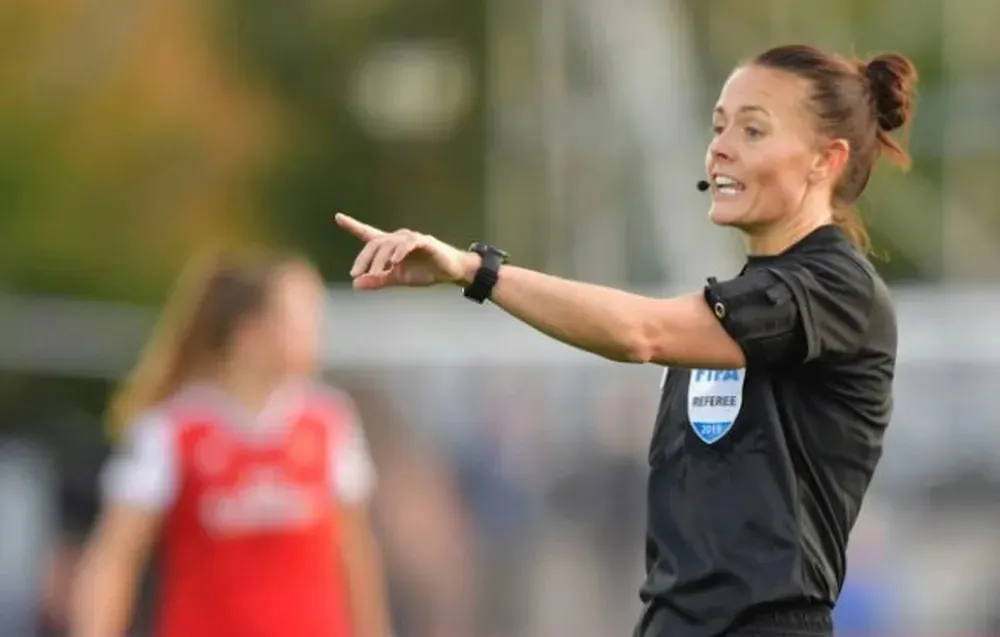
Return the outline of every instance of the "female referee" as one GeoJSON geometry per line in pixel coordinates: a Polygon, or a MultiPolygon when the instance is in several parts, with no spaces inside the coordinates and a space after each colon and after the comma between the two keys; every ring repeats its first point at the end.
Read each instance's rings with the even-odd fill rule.
{"type": "Polygon", "coordinates": [[[713,113],[713,136],[705,158],[713,222],[742,230],[749,251],[745,267],[734,279],[710,279],[702,291],[677,298],[656,299],[561,279],[509,265],[503,251],[476,243],[466,253],[428,236],[407,230],[386,233],[339,214],[337,225],[366,242],[351,270],[356,290],[454,283],[473,301],[491,300],[516,318],[561,341],[616,361],[668,366],[649,454],[647,577],[640,596],[647,604],[634,634],[645,637],[705,637],[723,635],[832,635],[831,611],[844,578],[847,539],[880,456],[884,431],[890,418],[897,326],[887,287],[866,258],[868,237],[852,206],[864,190],[879,154],[905,165],[908,155],[888,134],[909,121],[916,68],[900,54],[883,54],[866,61],[849,60],[806,46],[784,46],[767,51],[736,69],[726,82],[713,113]]]}
{"type": "Polygon", "coordinates": [[[112,407],[111,418],[125,439],[105,468],[103,479],[104,511],[88,547],[74,591],[70,633],[78,637],[118,637],[125,634],[141,567],[157,540],[161,548],[157,637],[390,637],[378,554],[366,517],[366,505],[375,476],[354,408],[345,396],[311,381],[320,326],[322,287],[318,274],[303,260],[217,257],[207,268],[196,268],[171,300],[157,334],[112,407]]]}

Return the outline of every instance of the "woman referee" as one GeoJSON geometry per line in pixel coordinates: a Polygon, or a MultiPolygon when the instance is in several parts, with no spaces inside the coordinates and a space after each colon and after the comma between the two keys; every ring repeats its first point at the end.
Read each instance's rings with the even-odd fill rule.
{"type": "Polygon", "coordinates": [[[705,159],[712,199],[710,218],[718,225],[736,227],[745,234],[749,257],[739,276],[723,282],[711,277],[703,291],[675,298],[656,299],[553,277],[509,265],[502,250],[478,243],[465,253],[432,237],[407,230],[386,233],[339,214],[336,223],[365,243],[351,270],[356,290],[452,283],[463,287],[465,296],[479,303],[489,299],[518,319],[563,342],[617,361],[668,366],[649,454],[647,578],[640,595],[647,605],[634,634],[644,637],[832,635],[831,611],[844,579],[846,542],[879,458],[891,410],[897,324],[887,288],[865,256],[869,240],[853,208],[882,152],[904,166],[909,157],[888,134],[908,123],[917,75],[912,63],[898,54],[883,54],[866,61],[850,60],[807,46],[784,46],[767,51],[736,69],[725,84],[713,114],[713,137],[705,159]]]}

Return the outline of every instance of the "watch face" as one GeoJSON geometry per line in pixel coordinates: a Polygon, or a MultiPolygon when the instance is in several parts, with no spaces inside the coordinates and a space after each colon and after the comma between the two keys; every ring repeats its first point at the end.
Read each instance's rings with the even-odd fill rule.
{"type": "Polygon", "coordinates": [[[469,250],[470,252],[474,252],[482,256],[490,254],[499,257],[502,261],[506,262],[509,257],[508,253],[500,249],[490,245],[476,242],[470,245],[469,250]]]}

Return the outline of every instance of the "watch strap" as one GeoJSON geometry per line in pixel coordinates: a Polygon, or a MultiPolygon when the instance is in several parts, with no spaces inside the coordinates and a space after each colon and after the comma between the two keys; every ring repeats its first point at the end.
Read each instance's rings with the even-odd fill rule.
{"type": "Polygon", "coordinates": [[[463,289],[463,296],[482,305],[489,298],[498,280],[500,267],[508,261],[508,255],[503,251],[490,245],[479,243],[473,243],[468,250],[477,254],[481,257],[481,263],[471,283],[463,289]]]}

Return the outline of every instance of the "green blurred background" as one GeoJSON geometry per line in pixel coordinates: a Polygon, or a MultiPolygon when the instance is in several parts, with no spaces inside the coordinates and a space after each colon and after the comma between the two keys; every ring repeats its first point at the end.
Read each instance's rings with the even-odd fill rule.
{"type": "MultiPolygon", "coordinates": [[[[343,282],[355,245],[329,228],[331,213],[345,209],[384,227],[413,226],[461,245],[486,233],[487,152],[498,140],[501,107],[543,109],[545,53],[539,43],[546,2],[485,3],[448,0],[228,1],[207,2],[7,0],[0,9],[4,53],[0,62],[0,195],[2,199],[0,270],[9,289],[157,303],[181,262],[195,246],[225,238],[279,242],[308,252],[331,281],[343,282]]],[[[977,219],[976,232],[997,241],[996,186],[996,69],[1000,52],[991,37],[995,4],[978,0],[861,0],[830,2],[717,0],[682,4],[706,104],[735,62],[779,41],[807,41],[851,54],[898,48],[913,58],[922,73],[922,102],[911,140],[916,160],[913,176],[880,175],[862,207],[888,260],[883,269],[893,280],[933,280],[952,275],[986,275],[959,263],[949,265],[945,212],[952,206],[977,219]]],[[[596,81],[570,36],[566,38],[564,89],[569,100],[596,81]]],[[[542,180],[516,201],[532,208],[531,221],[508,233],[544,234],[545,197],[542,180]]],[[[521,250],[521,261],[542,265],[541,250],[521,250]]],[[[499,222],[521,223],[521,211],[498,211],[499,222]]],[[[693,130],[701,134],[705,117],[701,112],[693,130]]],[[[575,10],[559,7],[569,22],[575,10]]]]}
{"type": "MultiPolygon", "coordinates": [[[[1000,348],[989,320],[1000,306],[1000,62],[1000,1],[974,0],[2,0],[0,13],[0,432],[41,444],[64,483],[79,459],[100,457],[100,419],[111,383],[127,365],[182,263],[204,245],[252,242],[295,249],[314,259],[331,285],[331,314],[347,327],[331,329],[330,374],[359,396],[378,448],[399,451],[389,440],[410,440],[444,492],[456,494],[452,514],[478,529],[464,540],[475,545],[455,566],[482,578],[471,601],[440,602],[444,618],[459,604],[479,608],[464,627],[401,630],[401,634],[449,636],[547,634],[578,600],[572,593],[547,594],[565,583],[598,580],[589,591],[607,625],[625,630],[635,611],[640,569],[643,458],[658,372],[614,369],[563,355],[519,331],[507,332],[469,354],[457,334],[481,323],[449,296],[388,296],[384,306],[341,290],[358,246],[330,224],[333,213],[345,210],[377,226],[415,228],[459,245],[483,238],[507,248],[521,265],[655,293],[685,287],[734,271],[742,255],[738,236],[709,227],[697,192],[713,99],[734,64],[773,44],[802,41],[857,55],[893,49],[911,56],[922,74],[917,121],[911,132],[912,173],[879,170],[860,207],[875,236],[879,267],[899,294],[903,331],[897,432],[874,496],[870,554],[892,561],[871,579],[911,595],[905,604],[871,593],[906,635],[957,627],[987,630],[996,582],[986,566],[1000,556],[995,536],[997,418],[987,400],[1000,376],[1000,348]],[[927,534],[893,553],[877,538],[916,527],[927,534]],[[608,502],[627,503],[626,510],[608,513],[608,502]],[[593,572],[570,569],[593,558],[593,572]],[[957,580],[923,576],[955,571],[957,580]]],[[[456,531],[450,526],[399,548],[398,569],[437,578],[433,566],[416,566],[404,556],[456,531]]],[[[605,629],[581,618],[579,631],[605,629]]]]}

